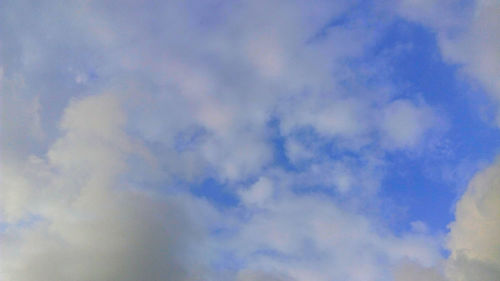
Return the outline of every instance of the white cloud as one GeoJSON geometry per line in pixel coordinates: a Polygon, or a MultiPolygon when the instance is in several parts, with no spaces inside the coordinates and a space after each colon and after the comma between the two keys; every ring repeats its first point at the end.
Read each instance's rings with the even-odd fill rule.
{"type": "Polygon", "coordinates": [[[415,221],[410,223],[412,230],[417,233],[427,233],[429,229],[426,223],[421,221],[415,221]]]}
{"type": "Polygon", "coordinates": [[[311,95],[306,96],[300,95],[290,104],[285,104],[282,117],[281,128],[285,135],[289,134],[298,129],[309,126],[313,127],[319,133],[328,137],[345,137],[355,139],[367,133],[371,126],[368,120],[368,112],[370,108],[363,100],[354,98],[346,99],[335,97],[329,99],[328,97],[311,95]]]}
{"type": "Polygon", "coordinates": [[[500,161],[497,160],[494,164],[483,171],[479,172],[473,179],[469,185],[465,193],[457,204],[455,214],[455,221],[450,226],[450,232],[447,243],[451,253],[448,263],[448,274],[453,281],[470,280],[476,280],[480,281],[493,280],[495,276],[499,276],[500,272],[500,167],[500,161]]]}
{"type": "Polygon", "coordinates": [[[383,142],[386,147],[391,148],[396,148],[415,147],[424,137],[426,132],[427,132],[434,127],[439,126],[441,122],[430,107],[424,104],[422,105],[417,105],[407,100],[397,100],[387,105],[383,111],[381,121],[381,129],[383,133],[383,142]]]}
{"type": "Polygon", "coordinates": [[[420,266],[437,266],[440,260],[440,255],[436,247],[439,242],[430,236],[409,233],[401,237],[390,236],[378,226],[372,224],[369,218],[346,210],[333,200],[317,194],[298,196],[282,190],[280,196],[254,213],[242,224],[232,239],[225,243],[226,247],[234,250],[234,254],[253,272],[274,272],[286,280],[380,280],[390,280],[391,268],[406,259],[410,260],[420,266]]]}
{"type": "Polygon", "coordinates": [[[263,177],[259,179],[256,183],[251,186],[246,190],[240,191],[240,196],[244,203],[250,205],[254,204],[260,206],[268,202],[272,198],[273,194],[273,189],[272,182],[268,179],[263,177]]]}
{"type": "Polygon", "coordinates": [[[293,163],[298,163],[301,161],[312,159],[314,157],[314,153],[305,144],[293,139],[294,138],[288,138],[288,139],[285,144],[285,150],[287,158],[293,163]]]}

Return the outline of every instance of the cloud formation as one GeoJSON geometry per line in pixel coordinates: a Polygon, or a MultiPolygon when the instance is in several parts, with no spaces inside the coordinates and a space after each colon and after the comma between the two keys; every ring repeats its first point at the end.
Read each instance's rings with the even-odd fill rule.
{"type": "MultiPolygon", "coordinates": [[[[42,4],[29,1],[0,2],[0,142],[1,164],[0,191],[0,281],[69,280],[162,280],[189,281],[202,280],[245,281],[270,280],[318,281],[339,280],[367,281],[392,280],[493,280],[499,271],[498,238],[498,163],[477,175],[456,207],[456,221],[451,224],[447,247],[452,252],[448,260],[442,254],[443,234],[430,231],[425,223],[412,221],[395,230],[390,217],[406,214],[383,197],[389,159],[426,152],[428,141],[446,131],[447,118],[420,93],[403,94],[382,66],[369,56],[393,19],[385,16],[395,11],[382,5],[365,5],[365,1],[84,1],[49,1],[42,4]],[[202,185],[209,179],[217,184],[218,192],[227,192],[235,202],[192,193],[193,186],[202,185]]],[[[398,15],[427,24],[436,31],[445,59],[462,64],[464,72],[478,80],[496,97],[498,72],[494,63],[498,43],[488,35],[494,33],[496,4],[492,1],[479,2],[458,17],[452,1],[398,1],[398,15]],[[444,17],[437,10],[440,6],[447,8],[444,17]]]]}
{"type": "Polygon", "coordinates": [[[477,174],[471,182],[464,194],[457,204],[455,213],[456,219],[450,226],[450,232],[448,240],[448,247],[451,251],[451,255],[448,264],[448,273],[451,280],[493,280],[500,275],[500,240],[499,236],[500,230],[500,162],[497,160],[494,164],[477,174]]]}
{"type": "Polygon", "coordinates": [[[186,195],[164,196],[147,192],[120,180],[120,174],[127,170],[126,159],[132,153],[142,152],[123,132],[124,116],[116,97],[108,93],[72,102],[65,111],[61,124],[63,134],[49,150],[47,161],[34,157],[29,160],[23,174],[12,174],[6,166],[2,180],[1,198],[2,214],[7,222],[11,222],[1,234],[2,267],[0,278],[7,280],[161,280],[172,278],[174,280],[198,280],[204,273],[206,263],[202,255],[194,254],[204,243],[206,229],[202,226],[210,220],[211,207],[186,195]]]}
{"type": "MultiPolygon", "coordinates": [[[[274,189],[274,199],[270,198],[259,205],[248,202],[248,206],[252,213],[230,241],[228,248],[234,248],[235,256],[243,260],[253,272],[274,273],[289,276],[291,280],[391,280],[391,269],[402,261],[407,259],[426,267],[437,265],[442,258],[437,250],[439,240],[425,234],[409,233],[401,237],[394,236],[379,226],[373,224],[371,218],[350,211],[341,204],[321,195],[300,196],[274,189]]],[[[265,183],[261,180],[252,189],[259,188],[265,183]]]]}

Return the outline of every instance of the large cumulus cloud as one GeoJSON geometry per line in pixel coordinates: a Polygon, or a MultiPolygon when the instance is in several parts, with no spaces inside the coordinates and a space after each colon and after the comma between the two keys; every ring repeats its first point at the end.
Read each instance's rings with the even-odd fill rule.
{"type": "Polygon", "coordinates": [[[3,221],[10,222],[0,236],[2,261],[0,279],[5,280],[197,280],[201,276],[207,276],[204,271],[207,264],[203,254],[195,254],[205,243],[205,225],[211,218],[211,208],[204,202],[182,194],[174,196],[154,195],[120,180],[119,175],[127,170],[126,159],[133,153],[144,154],[139,144],[133,142],[123,131],[124,116],[116,97],[110,94],[103,94],[72,102],[65,111],[61,126],[64,133],[49,150],[47,160],[33,157],[25,165],[25,169],[11,171],[10,167],[3,167],[1,201],[3,221]]]}
{"type": "Polygon", "coordinates": [[[448,266],[448,270],[451,280],[493,280],[500,275],[500,197],[500,162],[498,159],[494,164],[477,174],[471,182],[465,193],[457,204],[455,214],[457,219],[451,225],[448,246],[451,251],[451,254],[448,266]]]}

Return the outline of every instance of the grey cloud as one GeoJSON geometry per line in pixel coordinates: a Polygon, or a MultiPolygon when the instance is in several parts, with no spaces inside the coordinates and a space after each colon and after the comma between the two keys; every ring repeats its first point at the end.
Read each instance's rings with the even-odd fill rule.
{"type": "Polygon", "coordinates": [[[424,267],[416,263],[409,261],[404,261],[397,265],[394,271],[394,281],[419,281],[423,280],[428,281],[446,281],[443,273],[436,267],[424,267]]]}
{"type": "Polygon", "coordinates": [[[26,170],[22,177],[2,177],[0,206],[3,213],[12,220],[0,237],[1,256],[0,279],[25,281],[38,280],[197,280],[208,277],[206,256],[200,250],[208,247],[206,237],[208,225],[215,213],[207,203],[184,194],[166,196],[149,192],[119,180],[119,175],[127,170],[125,159],[129,154],[139,152],[122,129],[123,116],[118,101],[113,95],[106,94],[75,101],[66,109],[62,124],[64,134],[49,151],[47,160],[35,159],[30,165],[39,165],[30,170],[26,170]],[[39,174],[43,173],[43,181],[36,181],[39,174]]]}
{"type": "Polygon", "coordinates": [[[293,281],[294,279],[290,277],[280,274],[270,272],[260,271],[245,270],[238,273],[236,280],[239,281],[255,281],[259,280],[266,281],[293,281]]]}

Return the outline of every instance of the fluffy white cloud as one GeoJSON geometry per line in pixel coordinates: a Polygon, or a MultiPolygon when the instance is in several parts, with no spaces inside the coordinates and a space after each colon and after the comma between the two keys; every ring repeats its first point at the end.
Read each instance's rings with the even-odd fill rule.
{"type": "Polygon", "coordinates": [[[437,266],[441,259],[438,250],[438,239],[422,234],[408,233],[402,237],[391,236],[385,229],[372,223],[369,217],[357,214],[333,199],[320,194],[296,195],[279,188],[275,192],[280,194],[265,205],[253,206],[254,210],[239,228],[233,238],[226,242],[226,248],[233,249],[234,255],[240,259],[253,274],[244,272],[244,276],[257,276],[258,272],[277,274],[277,280],[324,280],[391,280],[391,268],[404,261],[408,260],[425,267],[437,266]]]}
{"type": "Polygon", "coordinates": [[[424,137],[429,130],[442,124],[442,123],[430,107],[424,104],[422,105],[418,105],[406,100],[396,100],[386,106],[382,113],[381,124],[384,145],[389,148],[415,147],[424,137]]]}
{"type": "Polygon", "coordinates": [[[240,196],[242,200],[245,204],[261,206],[269,202],[272,198],[274,191],[273,185],[271,181],[264,177],[259,179],[256,183],[249,187],[248,189],[240,191],[240,196]]]}
{"type": "Polygon", "coordinates": [[[476,175],[468,187],[465,193],[457,204],[455,213],[456,219],[450,226],[450,232],[448,240],[448,246],[451,251],[451,255],[448,264],[448,274],[453,281],[472,280],[482,281],[493,280],[500,275],[500,171],[500,161],[497,160],[496,163],[476,175]]]}

